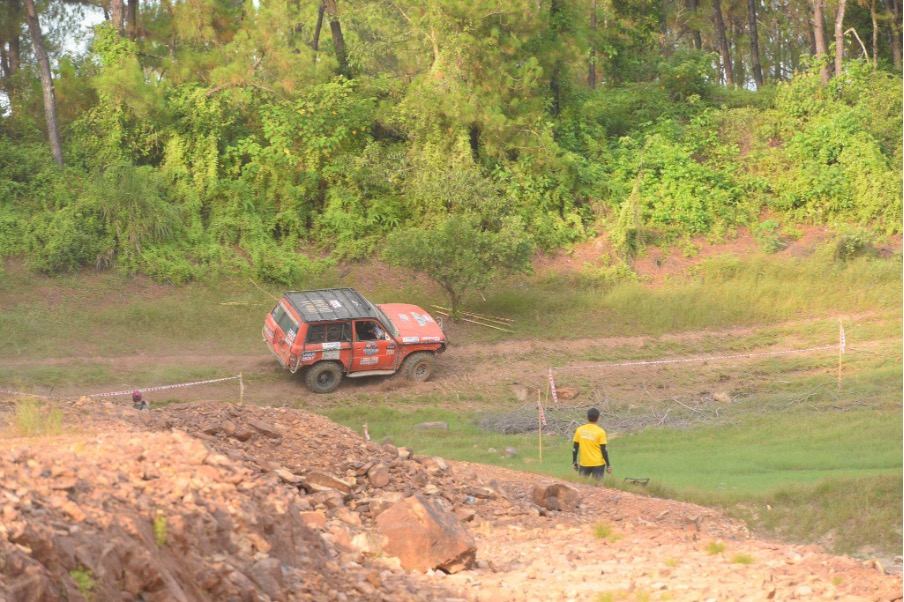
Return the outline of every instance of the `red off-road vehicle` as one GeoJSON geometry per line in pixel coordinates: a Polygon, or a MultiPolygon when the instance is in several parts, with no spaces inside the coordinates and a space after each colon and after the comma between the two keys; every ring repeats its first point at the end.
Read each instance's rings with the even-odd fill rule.
{"type": "Polygon", "coordinates": [[[329,393],[337,388],[343,376],[356,377],[401,373],[411,380],[426,381],[435,368],[435,354],[444,352],[447,344],[443,329],[426,311],[414,305],[397,303],[377,305],[370,302],[354,289],[339,288],[286,293],[266,317],[262,333],[264,339],[283,367],[294,373],[304,368],[307,387],[315,393],[329,393]]]}

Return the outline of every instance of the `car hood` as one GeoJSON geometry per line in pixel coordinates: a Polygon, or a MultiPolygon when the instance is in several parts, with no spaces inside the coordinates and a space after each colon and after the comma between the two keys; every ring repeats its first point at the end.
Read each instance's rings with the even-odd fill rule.
{"type": "Polygon", "coordinates": [[[445,342],[445,336],[442,330],[435,320],[423,309],[415,305],[394,303],[392,304],[383,304],[379,306],[399,332],[399,338],[402,343],[422,343],[445,342]]]}

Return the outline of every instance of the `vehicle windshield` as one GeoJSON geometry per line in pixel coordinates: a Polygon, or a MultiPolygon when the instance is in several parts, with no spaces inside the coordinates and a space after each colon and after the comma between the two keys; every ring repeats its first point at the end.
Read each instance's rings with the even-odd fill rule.
{"type": "Polygon", "coordinates": [[[381,323],[387,326],[391,333],[395,337],[399,337],[399,332],[396,326],[380,308],[372,303],[368,301],[375,312],[381,323]]]}

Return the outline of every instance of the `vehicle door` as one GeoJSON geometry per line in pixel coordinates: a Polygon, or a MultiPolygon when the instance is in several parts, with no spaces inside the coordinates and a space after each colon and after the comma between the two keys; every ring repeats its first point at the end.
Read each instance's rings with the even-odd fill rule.
{"type": "Polygon", "coordinates": [[[385,328],[376,320],[366,319],[362,320],[355,320],[353,329],[354,333],[352,371],[379,370],[392,370],[395,366],[396,355],[398,350],[395,340],[387,333],[385,328]]]}

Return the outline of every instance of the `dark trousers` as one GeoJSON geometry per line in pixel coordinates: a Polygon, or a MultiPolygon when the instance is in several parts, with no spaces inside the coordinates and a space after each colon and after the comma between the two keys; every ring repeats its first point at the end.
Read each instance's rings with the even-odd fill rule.
{"type": "Polygon", "coordinates": [[[604,477],[606,469],[606,465],[599,466],[593,466],[591,467],[579,466],[579,474],[583,476],[591,476],[592,478],[602,480],[604,477]]]}

